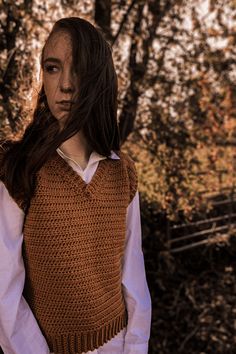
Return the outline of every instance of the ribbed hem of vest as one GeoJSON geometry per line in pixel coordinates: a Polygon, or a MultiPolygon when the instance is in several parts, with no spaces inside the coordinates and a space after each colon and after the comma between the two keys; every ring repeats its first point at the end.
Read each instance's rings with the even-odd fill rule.
{"type": "Polygon", "coordinates": [[[73,354],[77,353],[80,354],[84,352],[92,351],[98,348],[107,342],[120,332],[127,324],[127,313],[125,313],[113,320],[112,322],[96,331],[86,332],[71,334],[63,334],[55,336],[51,336],[47,338],[47,340],[50,351],[56,354],[73,354]]]}

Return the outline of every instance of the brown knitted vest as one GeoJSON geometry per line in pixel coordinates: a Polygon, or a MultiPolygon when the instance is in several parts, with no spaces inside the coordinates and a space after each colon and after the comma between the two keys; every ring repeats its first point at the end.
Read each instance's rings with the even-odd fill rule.
{"type": "Polygon", "coordinates": [[[36,175],[36,189],[25,218],[24,227],[23,257],[26,271],[25,285],[23,294],[31,308],[47,341],[50,351],[60,354],[69,354],[86,352],[99,347],[116,335],[127,323],[127,313],[123,296],[121,283],[122,261],[125,245],[126,223],[126,211],[137,189],[137,175],[134,163],[126,154],[118,152],[120,159],[116,160],[108,158],[100,161],[91,181],[88,185],[56,151],[54,156],[46,162],[36,175]]]}

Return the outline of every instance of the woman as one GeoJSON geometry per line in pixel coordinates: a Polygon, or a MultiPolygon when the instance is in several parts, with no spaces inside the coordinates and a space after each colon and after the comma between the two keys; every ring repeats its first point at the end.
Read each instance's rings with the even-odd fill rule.
{"type": "Polygon", "coordinates": [[[88,353],[147,353],[151,318],[151,302],[146,280],[141,243],[141,230],[137,174],[133,160],[120,150],[119,132],[117,122],[117,79],[112,58],[111,49],[98,29],[84,19],[73,17],[61,19],[55,23],[43,48],[41,60],[42,84],[33,118],[19,142],[6,141],[2,143],[1,153],[0,186],[0,274],[0,344],[5,354],[88,353]]]}

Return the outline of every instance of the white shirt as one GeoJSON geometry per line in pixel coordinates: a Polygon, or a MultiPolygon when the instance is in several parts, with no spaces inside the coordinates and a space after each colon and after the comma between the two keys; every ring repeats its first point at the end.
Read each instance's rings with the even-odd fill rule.
{"type": "MultiPolygon", "coordinates": [[[[0,344],[5,354],[49,354],[50,352],[45,339],[29,306],[22,294],[25,280],[25,270],[22,255],[24,213],[10,196],[4,184],[0,180],[0,344]]],[[[123,261],[122,280],[122,287],[128,315],[128,325],[109,341],[102,346],[87,353],[100,354],[147,354],[151,322],[151,299],[146,279],[142,246],[141,223],[140,215],[139,192],[137,191],[132,201],[127,208],[126,225],[126,243],[123,261]]],[[[93,151],[84,171],[80,166],[65,158],[57,148],[60,156],[65,159],[68,163],[83,179],[86,183],[90,182],[97,168],[99,161],[107,158],[93,151]]],[[[119,156],[112,151],[110,157],[119,160],[119,156]]]]}

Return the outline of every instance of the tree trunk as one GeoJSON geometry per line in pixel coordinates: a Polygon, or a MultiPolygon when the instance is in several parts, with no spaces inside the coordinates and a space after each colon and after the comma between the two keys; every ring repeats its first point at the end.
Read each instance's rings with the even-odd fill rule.
{"type": "Polygon", "coordinates": [[[97,24],[103,31],[107,40],[110,41],[111,41],[112,37],[111,30],[111,0],[96,0],[95,3],[95,21],[97,24]]]}

